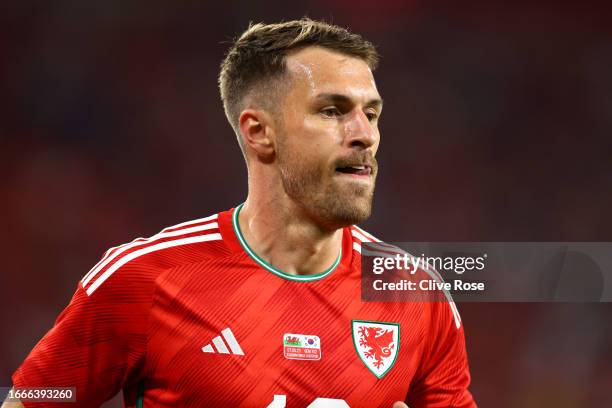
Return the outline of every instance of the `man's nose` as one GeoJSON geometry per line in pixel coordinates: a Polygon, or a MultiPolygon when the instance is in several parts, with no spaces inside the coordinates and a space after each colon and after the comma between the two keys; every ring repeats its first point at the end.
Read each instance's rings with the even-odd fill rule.
{"type": "Polygon", "coordinates": [[[358,147],[366,149],[374,145],[376,142],[377,133],[375,128],[363,111],[359,110],[356,110],[350,115],[349,119],[346,123],[345,128],[346,142],[351,147],[358,147]]]}

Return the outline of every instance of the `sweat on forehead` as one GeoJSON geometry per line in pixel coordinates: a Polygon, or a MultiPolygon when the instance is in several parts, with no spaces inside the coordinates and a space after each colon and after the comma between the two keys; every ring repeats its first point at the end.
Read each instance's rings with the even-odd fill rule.
{"type": "Polygon", "coordinates": [[[315,96],[321,93],[334,94],[342,94],[362,99],[379,99],[372,73],[369,67],[363,60],[319,47],[308,47],[288,56],[286,60],[286,77],[292,81],[294,87],[308,92],[309,96],[315,96]]]}

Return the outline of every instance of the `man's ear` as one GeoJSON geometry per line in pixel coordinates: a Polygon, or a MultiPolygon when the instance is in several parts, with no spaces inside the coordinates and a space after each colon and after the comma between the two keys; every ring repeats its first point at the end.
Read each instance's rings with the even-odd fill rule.
{"type": "Polygon", "coordinates": [[[272,126],[273,120],[269,113],[263,110],[249,108],[242,111],[239,118],[239,128],[245,147],[247,146],[254,151],[259,158],[265,161],[269,161],[274,157],[275,149],[275,139],[276,135],[272,126]]]}

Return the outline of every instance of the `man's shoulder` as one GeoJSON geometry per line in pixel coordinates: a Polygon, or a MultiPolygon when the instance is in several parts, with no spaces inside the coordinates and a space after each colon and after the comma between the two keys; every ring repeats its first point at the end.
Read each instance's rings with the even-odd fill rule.
{"type": "MultiPolygon", "coordinates": [[[[412,259],[421,259],[411,254],[398,246],[387,243],[378,238],[361,228],[353,225],[349,228],[353,239],[353,248],[362,256],[381,257],[385,258],[408,257],[412,259]]],[[[430,306],[437,306],[442,303],[448,303],[457,329],[461,327],[461,319],[457,307],[448,290],[441,290],[434,295],[433,300],[428,300],[424,303],[430,306]]],[[[444,282],[443,278],[433,266],[423,261],[418,268],[412,279],[417,281],[424,280],[431,280],[440,283],[444,282]]]]}
{"type": "Polygon", "coordinates": [[[352,237],[353,249],[363,256],[372,256],[393,257],[399,254],[400,255],[407,254],[407,252],[395,245],[390,244],[384,241],[358,226],[353,225],[348,228],[352,237]]]}
{"type": "Polygon", "coordinates": [[[369,251],[380,248],[378,249],[394,252],[398,252],[402,250],[395,246],[388,244],[372,234],[360,227],[355,225],[349,226],[349,230],[352,236],[353,244],[353,249],[357,250],[357,252],[362,253],[362,248],[363,244],[369,244],[368,247],[369,251]]]}
{"type": "Polygon", "coordinates": [[[164,228],[158,233],[147,238],[137,238],[130,242],[110,248],[103,255],[99,262],[93,266],[81,280],[80,284],[89,297],[101,287],[107,285],[111,282],[113,286],[136,286],[145,285],[153,281],[164,271],[186,264],[196,263],[208,259],[227,256],[230,252],[224,243],[219,224],[219,218],[226,215],[222,212],[193,220],[184,222],[164,228]]]}
{"type": "Polygon", "coordinates": [[[350,225],[349,229],[354,239],[358,240],[360,242],[381,242],[381,240],[376,237],[362,228],[356,225],[350,225]]]}

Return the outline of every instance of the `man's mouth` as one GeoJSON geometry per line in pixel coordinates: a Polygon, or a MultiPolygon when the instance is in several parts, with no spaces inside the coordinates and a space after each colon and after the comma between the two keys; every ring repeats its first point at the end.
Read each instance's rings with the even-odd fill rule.
{"type": "Polygon", "coordinates": [[[338,167],[336,169],[337,172],[349,175],[362,176],[370,176],[372,173],[372,167],[369,165],[351,165],[338,167]]]}

